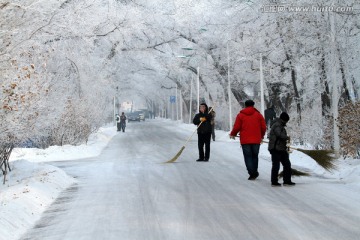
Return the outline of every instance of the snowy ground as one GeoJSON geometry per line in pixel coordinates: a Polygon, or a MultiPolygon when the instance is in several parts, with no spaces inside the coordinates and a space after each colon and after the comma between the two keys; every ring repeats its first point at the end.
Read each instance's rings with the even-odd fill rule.
{"type": "Polygon", "coordinates": [[[228,139],[228,132],[217,131],[217,142],[212,142],[210,163],[195,163],[197,157],[196,134],[176,163],[162,164],[175,155],[195,127],[166,120],[152,120],[141,123],[129,123],[126,133],[116,133],[115,128],[105,128],[94,134],[87,145],[76,147],[69,146],[49,148],[45,150],[31,149],[16,149],[11,158],[12,171],[6,184],[0,186],[0,239],[157,239],[350,239],[356,239],[360,234],[358,223],[360,219],[360,161],[351,159],[338,161],[338,170],[331,173],[325,171],[304,154],[295,151],[291,156],[293,168],[308,172],[312,176],[293,178],[298,186],[275,188],[270,187],[270,175],[271,163],[266,144],[261,146],[259,169],[260,177],[254,182],[248,181],[241,150],[238,141],[228,139]]]}
{"type": "Polygon", "coordinates": [[[10,159],[10,163],[12,170],[7,177],[8,182],[4,185],[0,184],[0,240],[6,240],[17,239],[36,223],[40,219],[41,215],[55,200],[61,192],[77,182],[75,178],[68,176],[63,170],[45,163],[60,160],[69,160],[93,157],[98,156],[114,135],[116,135],[116,131],[114,127],[102,128],[95,134],[92,134],[87,145],[76,146],[53,146],[45,150],[28,148],[18,149],[14,149],[10,159]]]}

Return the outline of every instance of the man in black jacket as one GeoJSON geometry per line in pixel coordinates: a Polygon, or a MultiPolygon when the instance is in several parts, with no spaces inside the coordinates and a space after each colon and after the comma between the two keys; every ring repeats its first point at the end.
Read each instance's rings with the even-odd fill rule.
{"type": "Polygon", "coordinates": [[[198,126],[199,126],[197,130],[198,136],[198,141],[199,159],[196,161],[209,161],[210,155],[210,143],[212,131],[212,127],[211,122],[212,116],[208,112],[208,107],[205,103],[201,103],[199,107],[199,113],[194,116],[193,123],[198,126]],[[204,152],[204,144],[205,146],[205,155],[204,152]]]}
{"type": "Polygon", "coordinates": [[[123,133],[124,131],[125,133],[126,121],[127,119],[124,113],[123,111],[120,117],[120,127],[123,133]]]}
{"type": "Polygon", "coordinates": [[[274,106],[270,106],[269,108],[265,110],[264,114],[265,116],[265,120],[267,127],[271,126],[272,121],[276,118],[276,113],[274,109],[274,106]]]}
{"type": "Polygon", "coordinates": [[[283,166],[283,176],[284,186],[292,186],[296,184],[291,181],[291,164],[289,158],[289,154],[287,151],[287,141],[291,139],[288,136],[285,128],[286,124],[289,120],[289,115],[285,112],[280,114],[280,118],[276,118],[273,122],[271,128],[269,136],[269,140],[268,149],[271,154],[272,165],[271,178],[271,182],[272,186],[282,186],[278,182],[278,174],[280,166],[280,162],[283,166]]]}

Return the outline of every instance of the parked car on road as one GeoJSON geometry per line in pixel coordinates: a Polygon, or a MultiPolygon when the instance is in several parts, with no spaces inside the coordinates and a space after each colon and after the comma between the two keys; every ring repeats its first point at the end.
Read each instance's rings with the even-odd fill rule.
{"type": "Polygon", "coordinates": [[[143,115],[144,113],[144,118],[146,118],[150,119],[151,118],[150,113],[148,109],[140,109],[138,110],[142,111],[143,115]]]}
{"type": "Polygon", "coordinates": [[[132,112],[134,113],[129,113],[128,116],[128,122],[135,121],[136,121],[140,122],[141,120],[139,114],[140,113],[132,112]]]}

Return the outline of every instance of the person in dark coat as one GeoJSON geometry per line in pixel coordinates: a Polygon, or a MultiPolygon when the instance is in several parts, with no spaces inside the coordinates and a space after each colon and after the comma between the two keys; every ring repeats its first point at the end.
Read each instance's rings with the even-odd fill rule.
{"type": "Polygon", "coordinates": [[[120,131],[121,130],[120,123],[120,118],[119,114],[116,114],[116,119],[117,131],[120,131]]]}
{"type": "Polygon", "coordinates": [[[248,180],[255,180],[259,176],[258,169],[258,156],[261,142],[264,137],[266,130],[266,126],[264,118],[258,110],[254,106],[255,103],[251,100],[247,100],[245,103],[245,108],[241,110],[237,116],[232,130],[230,134],[230,138],[235,139],[236,134],[240,132],[240,142],[242,147],[244,158],[245,163],[249,176],[248,180]]]}
{"type": "Polygon", "coordinates": [[[213,108],[211,107],[209,107],[209,113],[210,113],[212,117],[211,121],[212,129],[212,140],[215,141],[215,120],[216,114],[213,108]]]}
{"type": "Polygon", "coordinates": [[[120,127],[123,133],[124,131],[125,133],[126,121],[127,119],[124,113],[123,111],[120,117],[120,127]]]}
{"type": "Polygon", "coordinates": [[[272,121],[276,118],[276,113],[274,109],[274,106],[270,106],[269,108],[264,111],[266,125],[269,126],[267,127],[271,126],[272,121]]]}
{"type": "Polygon", "coordinates": [[[287,150],[287,141],[291,140],[287,133],[285,127],[287,122],[289,121],[289,116],[286,112],[282,112],[280,117],[275,119],[272,124],[269,136],[269,140],[268,149],[271,154],[272,165],[271,176],[271,182],[272,186],[282,186],[278,181],[278,175],[280,166],[280,162],[283,166],[283,186],[292,186],[296,184],[291,181],[291,164],[289,158],[289,154],[287,150]]]}
{"type": "Polygon", "coordinates": [[[198,134],[198,143],[199,157],[200,158],[195,161],[209,161],[210,155],[210,144],[212,131],[212,127],[211,122],[212,118],[211,114],[208,113],[208,107],[205,103],[201,103],[199,107],[199,113],[195,115],[194,120],[193,118],[193,123],[198,126],[197,132],[198,134]],[[205,146],[205,155],[204,152],[204,144],[205,146]]]}

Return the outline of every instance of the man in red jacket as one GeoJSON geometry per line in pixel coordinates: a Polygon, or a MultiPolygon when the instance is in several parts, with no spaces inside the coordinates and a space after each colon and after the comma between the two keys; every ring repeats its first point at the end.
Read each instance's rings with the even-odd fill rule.
{"type": "Polygon", "coordinates": [[[240,142],[242,146],[245,163],[249,176],[248,180],[255,180],[259,176],[258,169],[258,156],[259,152],[260,144],[265,134],[266,130],[266,124],[264,118],[258,110],[254,106],[254,101],[248,99],[245,103],[245,108],[240,111],[236,118],[233,129],[230,134],[230,138],[234,139],[238,132],[240,132],[240,142]]]}

